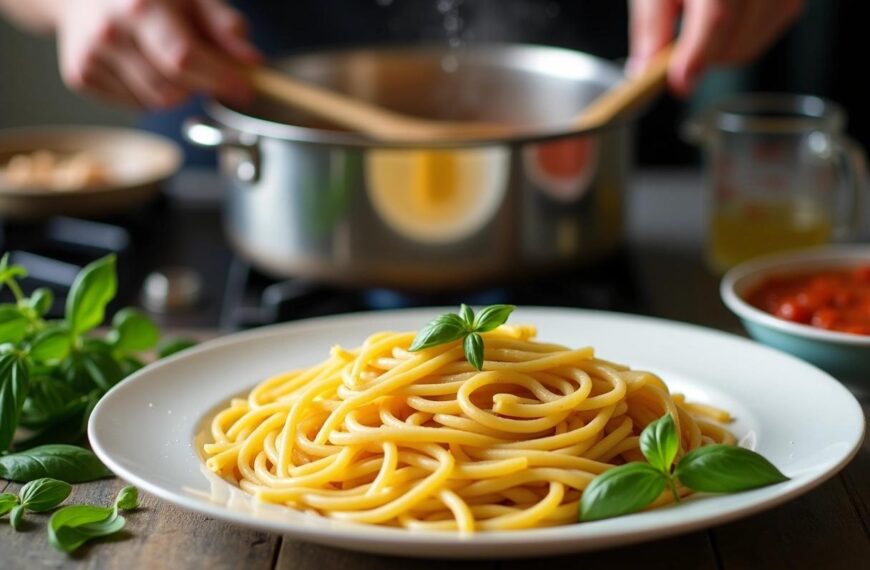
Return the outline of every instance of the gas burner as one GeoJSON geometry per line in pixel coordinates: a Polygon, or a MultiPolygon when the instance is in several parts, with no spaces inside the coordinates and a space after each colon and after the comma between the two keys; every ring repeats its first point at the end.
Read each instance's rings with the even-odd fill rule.
{"type": "Polygon", "coordinates": [[[638,312],[644,305],[637,289],[632,265],[626,254],[620,253],[581,269],[543,274],[536,279],[463,291],[423,294],[387,289],[342,289],[303,279],[274,280],[262,274],[238,257],[233,258],[228,275],[221,319],[221,329],[235,330],[299,319],[354,311],[395,309],[425,306],[457,306],[463,302],[474,305],[509,303],[520,305],[561,306],[625,312],[638,312]]]}

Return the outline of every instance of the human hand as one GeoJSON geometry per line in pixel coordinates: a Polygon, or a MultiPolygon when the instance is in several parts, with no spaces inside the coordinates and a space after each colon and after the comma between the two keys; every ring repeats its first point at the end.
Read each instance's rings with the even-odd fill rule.
{"type": "Polygon", "coordinates": [[[678,15],[683,14],[682,29],[676,42],[668,73],[668,82],[672,90],[683,97],[690,93],[708,67],[719,65],[736,65],[750,61],[765,51],[798,16],[802,8],[803,0],[630,0],[630,45],[629,72],[641,70],[658,51],[673,40],[678,15]]]}
{"type": "Polygon", "coordinates": [[[255,64],[261,60],[260,54],[247,38],[245,19],[222,0],[64,0],[56,5],[55,28],[58,39],[60,66],[63,79],[70,88],[108,100],[145,108],[162,108],[178,104],[194,92],[204,92],[237,103],[245,103],[251,96],[251,88],[240,68],[242,64],[255,64]]]}

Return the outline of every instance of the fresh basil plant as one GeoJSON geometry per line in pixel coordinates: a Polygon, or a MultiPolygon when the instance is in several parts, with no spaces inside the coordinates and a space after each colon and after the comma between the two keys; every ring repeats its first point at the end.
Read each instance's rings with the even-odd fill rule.
{"type": "MultiPolygon", "coordinates": [[[[105,338],[93,335],[93,329],[103,324],[107,310],[117,291],[116,261],[113,255],[101,258],[83,268],[76,278],[67,296],[63,320],[49,320],[45,318],[54,304],[54,296],[50,290],[41,288],[26,296],[18,280],[27,276],[26,268],[10,264],[8,254],[0,258],[0,290],[9,289],[14,303],[0,304],[0,454],[9,451],[18,427],[27,428],[32,436],[15,442],[15,449],[26,449],[43,444],[74,443],[82,440],[90,413],[103,395],[123,378],[144,366],[143,353],[154,350],[158,346],[159,330],[152,320],[143,312],[133,308],[122,309],[115,314],[105,338]]],[[[166,353],[190,347],[189,341],[174,341],[166,353]]]]}

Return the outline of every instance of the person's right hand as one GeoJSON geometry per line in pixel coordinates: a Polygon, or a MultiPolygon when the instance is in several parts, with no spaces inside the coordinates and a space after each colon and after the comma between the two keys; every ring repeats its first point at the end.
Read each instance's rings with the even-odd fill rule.
{"type": "Polygon", "coordinates": [[[194,92],[204,92],[237,103],[245,103],[251,96],[251,90],[239,64],[254,64],[260,61],[260,54],[247,38],[245,19],[222,0],[61,0],[55,18],[61,73],[66,84],[73,89],[113,101],[146,108],[161,108],[178,104],[194,92]]]}

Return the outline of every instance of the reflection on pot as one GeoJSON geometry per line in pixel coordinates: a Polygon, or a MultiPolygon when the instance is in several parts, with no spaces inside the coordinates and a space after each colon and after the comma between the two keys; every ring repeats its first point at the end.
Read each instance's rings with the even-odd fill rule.
{"type": "Polygon", "coordinates": [[[530,145],[523,150],[523,159],[526,173],[531,181],[538,189],[549,197],[560,202],[575,202],[585,195],[597,170],[598,156],[598,145],[596,137],[574,137],[530,145]]]}
{"type": "Polygon", "coordinates": [[[366,154],[366,185],[372,206],[381,219],[394,231],[404,237],[419,243],[443,244],[456,242],[474,234],[490,222],[502,203],[508,183],[510,151],[503,147],[489,147],[477,149],[447,150],[401,150],[389,149],[372,151],[366,154]]]}

